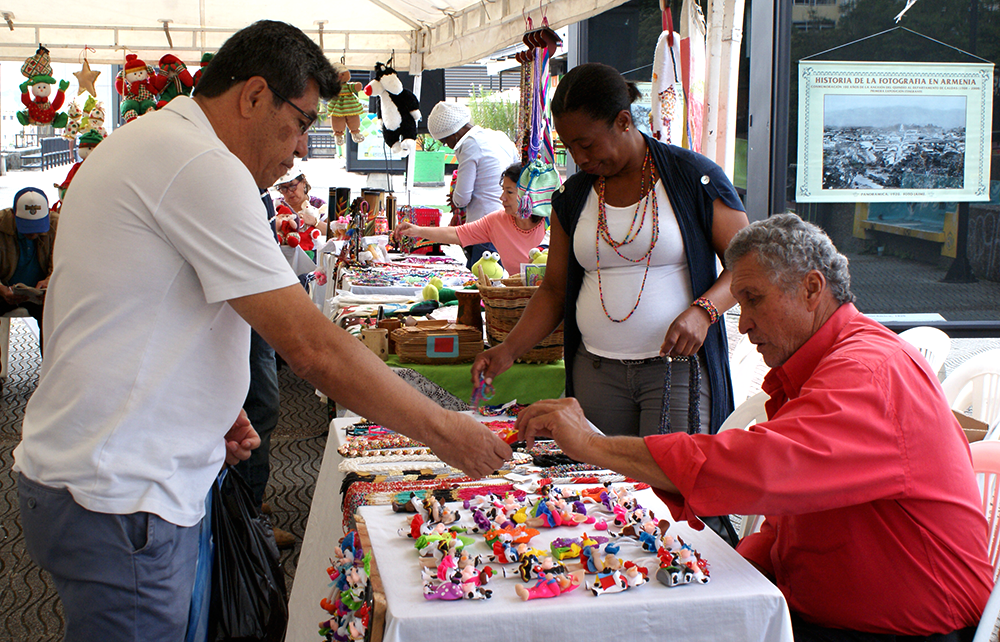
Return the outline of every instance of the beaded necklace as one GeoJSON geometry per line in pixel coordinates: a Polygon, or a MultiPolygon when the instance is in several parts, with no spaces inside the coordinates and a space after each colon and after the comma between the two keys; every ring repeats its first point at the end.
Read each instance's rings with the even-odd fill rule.
{"type": "Polygon", "coordinates": [[[650,185],[647,192],[646,181],[646,169],[650,166],[651,154],[647,146],[641,171],[640,195],[631,224],[624,238],[620,242],[613,239],[608,228],[605,199],[605,177],[600,177],[597,182],[598,206],[598,218],[595,245],[599,294],[603,310],[607,318],[614,323],[620,323],[629,319],[636,310],[642,295],[648,274],[652,253],[658,239],[658,207],[655,191],[655,183],[652,169],[650,169],[650,185]],[[646,262],[643,280],[635,303],[627,315],[620,319],[613,318],[607,310],[603,294],[600,263],[600,243],[602,239],[608,244],[620,258],[633,263],[646,262]],[[645,254],[637,259],[632,259],[622,254],[618,249],[636,240],[645,223],[646,213],[652,201],[651,212],[652,235],[650,245],[645,254]]]}

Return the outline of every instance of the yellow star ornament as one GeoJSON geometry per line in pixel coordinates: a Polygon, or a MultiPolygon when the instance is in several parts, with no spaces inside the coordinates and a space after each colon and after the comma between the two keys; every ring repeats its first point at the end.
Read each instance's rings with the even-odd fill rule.
{"type": "Polygon", "coordinates": [[[101,72],[91,70],[88,59],[84,59],[81,71],[72,73],[77,78],[79,85],[78,95],[86,91],[96,98],[96,92],[95,83],[101,72]]]}

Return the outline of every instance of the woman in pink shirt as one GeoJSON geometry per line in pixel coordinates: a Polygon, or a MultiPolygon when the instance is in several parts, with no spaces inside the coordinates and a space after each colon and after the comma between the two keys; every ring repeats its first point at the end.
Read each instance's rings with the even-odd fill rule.
{"type": "Polygon", "coordinates": [[[531,263],[527,252],[543,243],[546,229],[543,217],[535,216],[521,218],[518,213],[518,190],[517,183],[522,167],[516,162],[505,170],[501,179],[502,188],[501,201],[504,209],[496,211],[474,222],[458,226],[438,227],[417,226],[411,223],[401,223],[395,228],[394,235],[398,241],[402,236],[425,239],[434,243],[447,243],[468,246],[479,243],[493,243],[500,255],[502,264],[509,274],[519,273],[521,263],[531,263]]]}

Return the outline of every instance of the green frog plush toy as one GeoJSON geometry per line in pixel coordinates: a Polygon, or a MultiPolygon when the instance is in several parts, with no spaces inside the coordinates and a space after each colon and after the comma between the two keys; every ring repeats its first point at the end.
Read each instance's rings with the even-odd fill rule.
{"type": "Polygon", "coordinates": [[[483,253],[481,257],[472,267],[473,274],[478,277],[481,270],[486,278],[492,281],[501,279],[505,277],[506,273],[503,268],[499,263],[500,258],[499,253],[487,251],[483,253]]]}

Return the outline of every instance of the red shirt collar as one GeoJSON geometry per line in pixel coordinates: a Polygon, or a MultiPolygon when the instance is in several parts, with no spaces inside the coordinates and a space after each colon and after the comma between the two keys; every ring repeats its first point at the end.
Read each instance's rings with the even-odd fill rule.
{"type": "Polygon", "coordinates": [[[846,325],[860,313],[852,303],[845,303],[840,306],[814,335],[807,340],[782,366],[773,369],[766,375],[762,384],[762,390],[774,399],[778,391],[783,389],[785,398],[792,398],[797,396],[801,388],[815,370],[819,362],[835,343],[846,325]]]}

